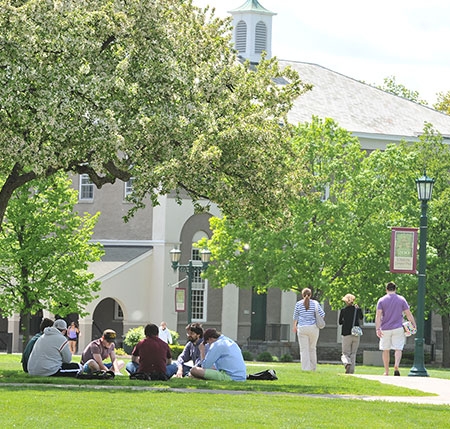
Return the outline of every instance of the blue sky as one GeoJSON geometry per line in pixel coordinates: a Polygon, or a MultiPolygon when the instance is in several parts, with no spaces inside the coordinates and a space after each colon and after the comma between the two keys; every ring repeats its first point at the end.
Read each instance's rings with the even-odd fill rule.
{"type": "MultiPolygon", "coordinates": [[[[385,77],[394,76],[397,83],[405,85],[408,89],[418,91],[421,97],[431,103],[435,103],[437,92],[450,92],[450,2],[446,0],[384,0],[372,1],[350,0],[317,0],[313,1],[301,0],[259,0],[260,4],[267,9],[278,14],[273,17],[273,31],[272,54],[280,59],[315,63],[356,79],[372,84],[381,85],[385,77]]],[[[228,17],[227,12],[242,5],[246,0],[193,0],[194,4],[201,7],[208,5],[215,7],[217,16],[228,17]]]]}

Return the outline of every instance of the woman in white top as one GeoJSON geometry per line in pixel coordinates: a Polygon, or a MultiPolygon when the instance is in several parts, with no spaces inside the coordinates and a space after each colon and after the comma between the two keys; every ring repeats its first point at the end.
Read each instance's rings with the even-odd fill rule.
{"type": "Polygon", "coordinates": [[[299,341],[301,364],[302,370],[309,371],[316,371],[317,359],[316,347],[319,335],[319,329],[316,324],[316,319],[315,315],[316,307],[319,314],[323,317],[325,316],[324,310],[316,300],[311,299],[311,291],[308,287],[302,290],[302,300],[298,301],[295,306],[293,318],[293,331],[297,333],[299,341]]]}

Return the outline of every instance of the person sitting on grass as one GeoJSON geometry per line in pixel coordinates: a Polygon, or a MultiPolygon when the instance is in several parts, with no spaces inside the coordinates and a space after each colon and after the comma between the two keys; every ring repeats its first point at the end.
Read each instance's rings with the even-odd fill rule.
{"type": "Polygon", "coordinates": [[[215,329],[211,328],[205,331],[203,337],[203,343],[199,345],[202,360],[201,367],[197,366],[192,368],[190,373],[192,377],[202,379],[224,381],[246,381],[246,367],[241,350],[237,344],[229,338],[223,335],[215,329]],[[209,348],[205,353],[205,348],[209,343],[209,348]]]}
{"type": "Polygon", "coordinates": [[[182,352],[177,359],[178,370],[175,376],[179,378],[188,376],[192,367],[201,364],[201,359],[199,346],[203,341],[203,329],[201,324],[196,322],[192,322],[186,326],[186,333],[188,341],[185,346],[182,352]]]}
{"type": "Polygon", "coordinates": [[[101,372],[112,371],[116,375],[122,375],[121,370],[125,365],[124,361],[116,359],[115,346],[116,332],[111,329],[105,329],[101,338],[94,340],[87,345],[82,354],[81,359],[81,364],[83,367],[83,374],[91,374],[101,372]],[[108,363],[102,362],[109,357],[112,362],[108,363]]]}
{"type": "Polygon", "coordinates": [[[67,325],[63,319],[58,319],[53,324],[53,326],[45,328],[42,336],[37,339],[29,358],[27,368],[30,375],[35,376],[65,376],[76,377],[82,367],[79,364],[71,361],[72,355],[69,348],[68,341],[66,337],[67,325]]]}
{"type": "Polygon", "coordinates": [[[132,351],[131,360],[127,365],[126,368],[131,377],[137,373],[145,374],[149,375],[152,380],[168,380],[176,373],[178,368],[177,364],[172,363],[172,357],[169,345],[158,337],[159,331],[158,326],[154,324],[146,324],[144,331],[146,337],[137,344],[132,351]]]}
{"type": "Polygon", "coordinates": [[[29,341],[26,346],[22,354],[22,358],[21,360],[23,371],[28,372],[27,366],[28,364],[29,357],[33,349],[36,342],[43,334],[45,328],[53,326],[54,321],[48,318],[43,318],[40,325],[40,331],[33,336],[29,341]]]}

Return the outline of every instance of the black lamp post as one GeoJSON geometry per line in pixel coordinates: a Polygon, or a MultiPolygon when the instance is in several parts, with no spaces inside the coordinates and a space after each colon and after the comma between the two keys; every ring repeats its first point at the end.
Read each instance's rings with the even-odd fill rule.
{"type": "Polygon", "coordinates": [[[426,260],[427,228],[427,213],[428,201],[431,199],[433,187],[435,180],[427,176],[424,171],[424,175],[416,180],[418,194],[418,198],[421,202],[420,234],[419,251],[418,289],[418,299],[416,321],[417,327],[417,331],[415,339],[414,362],[409,374],[409,376],[420,376],[424,377],[429,376],[424,366],[424,312],[426,281],[426,260]]]}
{"type": "Polygon", "coordinates": [[[178,270],[186,273],[188,280],[188,292],[187,303],[188,319],[188,323],[191,323],[192,319],[192,285],[194,274],[206,270],[209,264],[210,260],[211,252],[206,249],[201,250],[200,254],[201,258],[202,265],[194,265],[192,260],[189,260],[188,264],[184,265],[180,264],[179,262],[181,258],[181,250],[174,248],[170,252],[172,267],[174,271],[178,270]]]}

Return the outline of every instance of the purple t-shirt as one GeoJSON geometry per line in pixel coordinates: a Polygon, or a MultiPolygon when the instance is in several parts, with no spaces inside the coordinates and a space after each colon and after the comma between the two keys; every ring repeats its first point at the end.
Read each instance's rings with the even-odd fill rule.
{"type": "Polygon", "coordinates": [[[382,310],[381,325],[381,330],[389,330],[396,329],[402,327],[403,319],[403,312],[409,309],[409,306],[405,298],[395,293],[386,294],[386,295],[379,299],[377,306],[377,310],[382,310]]]}

